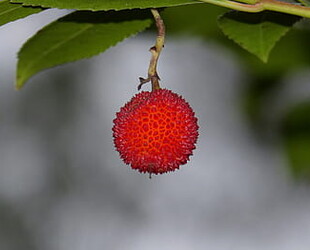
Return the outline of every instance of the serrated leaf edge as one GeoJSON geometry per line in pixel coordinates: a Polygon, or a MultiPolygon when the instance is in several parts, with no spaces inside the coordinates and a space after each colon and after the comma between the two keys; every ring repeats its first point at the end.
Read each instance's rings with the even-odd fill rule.
{"type": "MultiPolygon", "coordinates": [[[[226,14],[230,12],[235,12],[234,10],[232,11],[230,11],[223,14],[218,17],[218,25],[222,31],[224,35],[237,44],[242,48],[247,51],[251,54],[254,55],[262,61],[262,62],[267,63],[269,59],[270,54],[274,48],[275,46],[281,39],[283,37],[291,30],[289,29],[288,29],[279,36],[278,39],[275,40],[274,45],[270,48],[266,54],[267,55],[261,56],[256,54],[251,51],[247,48],[241,43],[240,43],[233,38],[223,30],[221,25],[219,22],[220,19],[226,14]]],[[[295,25],[294,23],[293,27],[295,25]]]]}
{"type": "MultiPolygon", "coordinates": [[[[125,36],[118,41],[109,45],[105,50],[96,52],[92,55],[81,58],[73,58],[72,60],[65,62],[40,70],[29,76],[24,79],[20,80],[20,78],[18,74],[18,64],[17,67],[17,74],[16,78],[15,87],[16,90],[20,90],[31,77],[42,71],[69,63],[72,63],[80,60],[87,59],[91,58],[98,55],[115,46],[119,43],[127,39],[136,35],[146,29],[152,24],[152,20],[149,20],[149,24],[143,28],[134,33],[132,33],[128,36],[125,35],[125,36]]],[[[19,55],[24,48],[26,47],[28,42],[40,32],[39,30],[36,34],[26,41],[18,53],[18,57],[19,59],[19,55]]],[[[81,32],[78,32],[78,34],[74,36],[71,36],[70,39],[66,40],[66,42],[71,40],[72,39],[81,34],[81,32]]],[[[56,45],[58,46],[53,46],[53,49],[55,49],[65,42],[60,43],[56,45]]],[[[83,32],[88,29],[94,26],[92,25],[88,25],[90,26],[85,29],[83,29],[83,32]]],[[[44,53],[43,55],[38,58],[41,58],[48,53],[44,53]]],[[[30,64],[34,66],[35,63],[30,64]]],[[[48,50],[48,52],[52,51],[53,50],[48,50]]],[[[30,68],[32,67],[28,67],[26,68],[30,68]]]]}
{"type": "MultiPolygon", "coordinates": [[[[144,9],[157,8],[170,7],[174,7],[187,5],[198,4],[203,4],[203,2],[201,2],[197,1],[197,2],[190,3],[176,4],[172,6],[159,6],[153,5],[148,7],[144,7],[122,8],[106,8],[102,9],[90,8],[74,8],[74,10],[83,11],[83,10],[94,11],[110,11],[108,10],[117,11],[125,10],[144,9]]],[[[18,3],[25,7],[38,7],[47,8],[51,8],[68,9],[66,8],[61,8],[54,6],[47,5],[25,4],[21,1],[9,1],[12,3],[18,3]]]]}

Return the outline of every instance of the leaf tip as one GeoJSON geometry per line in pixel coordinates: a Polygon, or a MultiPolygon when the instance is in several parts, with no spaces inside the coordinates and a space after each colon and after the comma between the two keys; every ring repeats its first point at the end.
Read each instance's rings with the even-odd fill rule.
{"type": "Polygon", "coordinates": [[[261,55],[263,56],[258,56],[261,61],[266,64],[267,64],[269,59],[269,55],[261,55]]]}
{"type": "Polygon", "coordinates": [[[18,90],[22,90],[21,89],[24,85],[25,84],[25,80],[24,80],[19,77],[18,78],[17,76],[16,81],[14,85],[15,90],[20,91],[18,90]]]}
{"type": "Polygon", "coordinates": [[[14,87],[16,91],[17,91],[21,90],[22,86],[17,86],[19,85],[15,84],[14,87]]]}

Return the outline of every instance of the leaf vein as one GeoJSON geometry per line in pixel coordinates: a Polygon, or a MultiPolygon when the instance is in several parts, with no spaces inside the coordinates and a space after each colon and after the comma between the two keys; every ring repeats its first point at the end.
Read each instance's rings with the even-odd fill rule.
{"type": "Polygon", "coordinates": [[[19,7],[15,7],[11,9],[3,11],[4,12],[0,12],[0,15],[2,15],[13,11],[19,8],[21,8],[21,6],[17,6],[19,7]]]}

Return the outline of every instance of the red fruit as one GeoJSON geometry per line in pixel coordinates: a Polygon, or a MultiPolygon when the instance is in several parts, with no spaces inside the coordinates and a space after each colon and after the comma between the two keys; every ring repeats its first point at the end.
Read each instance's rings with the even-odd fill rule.
{"type": "Polygon", "coordinates": [[[180,96],[167,89],[159,89],[151,92],[141,92],[133,97],[116,115],[114,121],[113,134],[115,147],[126,164],[130,164],[132,168],[144,173],[156,174],[160,174],[177,169],[188,161],[193,150],[198,137],[198,130],[197,119],[192,109],[186,101],[180,96]]]}

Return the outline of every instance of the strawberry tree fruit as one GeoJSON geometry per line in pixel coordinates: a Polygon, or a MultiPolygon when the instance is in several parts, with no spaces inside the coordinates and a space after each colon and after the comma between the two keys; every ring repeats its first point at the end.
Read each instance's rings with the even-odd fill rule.
{"type": "Polygon", "coordinates": [[[197,119],[191,107],[181,96],[166,89],[157,89],[150,92],[144,91],[137,94],[117,113],[114,121],[113,131],[114,143],[116,148],[124,162],[142,173],[156,174],[160,174],[173,171],[187,162],[195,147],[198,137],[198,128],[197,119]]]}

